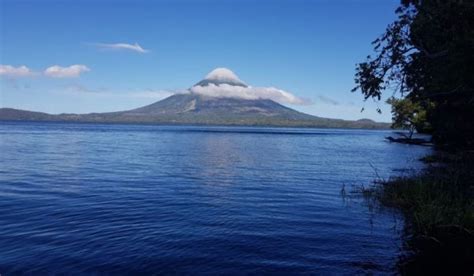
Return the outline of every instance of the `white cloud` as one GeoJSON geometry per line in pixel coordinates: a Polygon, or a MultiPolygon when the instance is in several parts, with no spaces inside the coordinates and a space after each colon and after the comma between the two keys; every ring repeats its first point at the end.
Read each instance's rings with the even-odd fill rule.
{"type": "Polygon", "coordinates": [[[111,44],[101,43],[94,44],[102,49],[119,50],[127,50],[134,51],[140,53],[146,53],[150,51],[148,50],[143,48],[137,43],[134,44],[120,43],[111,44]]]}
{"type": "Polygon", "coordinates": [[[0,65],[0,75],[12,78],[21,77],[26,77],[34,75],[33,71],[27,67],[23,65],[18,67],[16,67],[9,65],[0,65]]]}
{"type": "Polygon", "coordinates": [[[44,71],[44,75],[50,77],[58,78],[62,78],[79,77],[81,73],[87,72],[91,70],[88,67],[84,65],[76,64],[77,65],[72,65],[68,67],[63,67],[56,65],[49,67],[44,71]]]}
{"type": "Polygon", "coordinates": [[[190,90],[191,92],[213,97],[228,97],[232,98],[253,99],[269,99],[280,103],[287,104],[291,104],[300,105],[309,104],[310,101],[300,98],[290,93],[283,90],[272,87],[253,87],[249,86],[247,87],[224,84],[217,85],[210,83],[209,85],[203,86],[193,86],[190,90]]]}
{"type": "Polygon", "coordinates": [[[226,68],[216,68],[207,75],[206,75],[205,79],[208,80],[228,81],[238,82],[242,82],[235,73],[230,70],[226,68]]]}
{"type": "MultiPolygon", "coordinates": [[[[57,65],[51,66],[44,70],[43,74],[48,77],[64,78],[71,77],[78,77],[82,73],[90,71],[88,67],[84,65],[76,64],[78,65],[72,65],[68,67],[62,67],[57,65]]],[[[0,65],[0,75],[12,78],[27,77],[31,76],[38,75],[38,73],[31,70],[31,69],[24,65],[16,67],[9,65],[0,65]]]]}

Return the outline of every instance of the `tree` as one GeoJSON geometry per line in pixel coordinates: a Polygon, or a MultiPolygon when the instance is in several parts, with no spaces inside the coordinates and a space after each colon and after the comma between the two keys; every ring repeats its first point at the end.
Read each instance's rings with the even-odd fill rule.
{"type": "Polygon", "coordinates": [[[474,5],[472,1],[452,0],[404,0],[401,5],[396,11],[398,19],[387,27],[385,33],[373,42],[376,57],[368,56],[366,61],[357,65],[355,78],[356,86],[353,91],[361,91],[366,100],[370,98],[381,100],[383,91],[391,90],[400,97],[410,101],[426,111],[426,118],[433,128],[433,137],[435,142],[461,146],[474,146],[474,5]]]}
{"type": "Polygon", "coordinates": [[[406,135],[406,138],[411,139],[415,131],[422,132],[427,132],[429,128],[429,123],[427,123],[426,116],[427,113],[425,109],[421,107],[418,103],[414,102],[407,98],[402,99],[398,99],[394,97],[390,97],[387,101],[392,107],[392,115],[393,127],[405,129],[409,131],[408,135],[406,135]]]}

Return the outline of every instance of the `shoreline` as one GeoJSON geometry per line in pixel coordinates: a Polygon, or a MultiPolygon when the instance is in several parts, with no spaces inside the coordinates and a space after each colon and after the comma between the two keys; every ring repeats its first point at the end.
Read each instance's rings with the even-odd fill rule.
{"type": "Polygon", "coordinates": [[[426,156],[419,160],[427,164],[427,167],[420,172],[413,175],[390,178],[389,180],[378,181],[366,188],[362,187],[357,193],[363,196],[366,200],[374,202],[380,206],[398,210],[402,213],[405,219],[405,231],[403,239],[406,243],[405,250],[411,254],[402,255],[398,264],[399,272],[405,275],[433,273],[455,273],[459,275],[471,275],[474,270],[474,222],[473,184],[474,174],[471,170],[474,164],[474,154],[470,153],[464,154],[458,153],[438,152],[433,155],[426,156]]]}

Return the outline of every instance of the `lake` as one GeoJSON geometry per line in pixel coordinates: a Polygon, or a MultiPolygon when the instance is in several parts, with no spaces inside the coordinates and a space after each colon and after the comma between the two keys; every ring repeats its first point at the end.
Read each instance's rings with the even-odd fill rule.
{"type": "Polygon", "coordinates": [[[18,273],[45,274],[273,274],[338,274],[393,273],[402,247],[403,223],[402,216],[392,210],[372,210],[362,198],[340,196],[343,186],[348,191],[357,186],[370,184],[374,179],[406,174],[406,168],[422,168],[418,159],[430,151],[425,147],[388,143],[384,139],[391,131],[367,130],[225,127],[77,124],[61,123],[0,122],[0,274],[7,275],[18,273]]]}

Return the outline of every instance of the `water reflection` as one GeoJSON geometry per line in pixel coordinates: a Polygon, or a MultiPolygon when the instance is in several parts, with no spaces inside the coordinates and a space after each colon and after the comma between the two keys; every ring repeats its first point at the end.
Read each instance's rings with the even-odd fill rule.
{"type": "Polygon", "coordinates": [[[392,175],[395,169],[416,166],[416,159],[428,149],[387,144],[383,138],[387,133],[375,131],[333,130],[273,130],[254,128],[240,132],[233,128],[227,128],[171,127],[109,125],[12,123],[0,125],[0,230],[0,272],[8,274],[22,273],[39,274],[76,273],[177,274],[205,273],[222,274],[238,271],[243,274],[277,273],[294,274],[332,273],[337,274],[372,273],[390,273],[395,263],[401,241],[397,232],[393,230],[395,214],[387,211],[375,212],[368,210],[361,199],[351,198],[349,203],[340,201],[341,183],[349,185],[372,182],[374,175],[372,163],[383,178],[392,175]]]}

